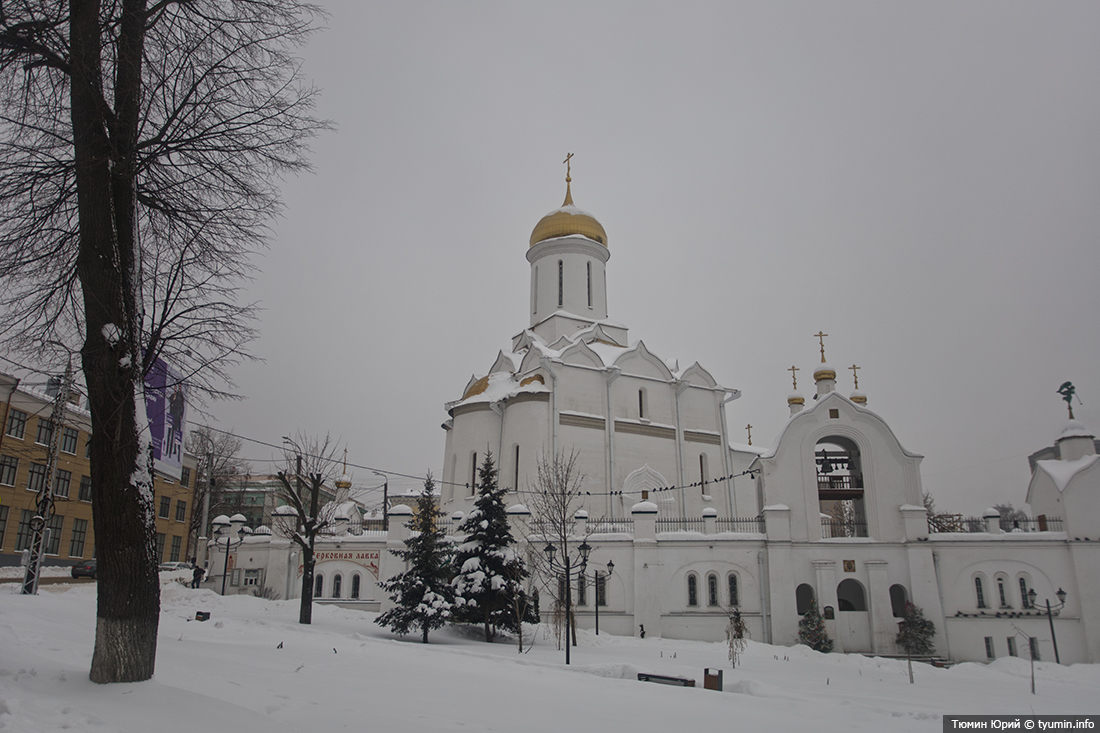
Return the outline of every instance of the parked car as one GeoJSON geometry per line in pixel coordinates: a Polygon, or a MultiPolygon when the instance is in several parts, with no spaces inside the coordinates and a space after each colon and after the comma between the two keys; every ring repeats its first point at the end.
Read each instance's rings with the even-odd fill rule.
{"type": "Polygon", "coordinates": [[[71,570],[71,574],[73,578],[88,577],[94,580],[97,578],[97,563],[95,559],[89,560],[76,563],[71,570]]]}
{"type": "Polygon", "coordinates": [[[159,565],[159,571],[191,570],[192,566],[186,562],[166,562],[159,565]]]}

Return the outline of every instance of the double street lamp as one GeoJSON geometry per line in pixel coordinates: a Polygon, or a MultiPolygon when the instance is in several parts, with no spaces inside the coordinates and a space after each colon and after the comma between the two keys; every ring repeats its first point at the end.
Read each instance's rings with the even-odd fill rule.
{"type": "MultiPolygon", "coordinates": [[[[1059,588],[1055,595],[1057,596],[1059,602],[1056,606],[1052,606],[1049,598],[1045,599],[1046,613],[1050,627],[1052,638],[1052,642],[1056,659],[1056,663],[1060,664],[1060,659],[1053,622],[1053,612],[1062,609],[1065,605],[1067,594],[1063,589],[1059,588]]],[[[1033,608],[1037,608],[1036,603],[1037,593],[1033,587],[1027,594],[1029,605],[1033,608]]]]}
{"type": "MultiPolygon", "coordinates": [[[[573,577],[586,577],[586,573],[588,558],[592,548],[587,542],[582,542],[577,548],[580,558],[579,566],[574,569],[573,560],[570,555],[567,541],[563,541],[562,560],[555,562],[556,554],[558,550],[552,543],[548,543],[544,549],[550,569],[556,577],[560,577],[564,579],[566,614],[566,665],[570,664],[571,633],[573,626],[573,616],[571,590],[572,581],[573,577]]],[[[612,574],[614,567],[613,562],[609,561],[607,574],[605,578],[612,574]]],[[[598,603],[599,599],[597,594],[596,603],[596,629],[598,634],[598,603]]],[[[598,595],[598,581],[600,574],[598,569],[595,573],[598,595]]]]}
{"type": "Polygon", "coordinates": [[[245,526],[246,519],[243,515],[238,513],[230,517],[221,514],[211,522],[214,529],[216,544],[220,545],[222,538],[225,538],[225,553],[221,594],[225,596],[230,551],[244,543],[242,534],[248,530],[245,526]]]}

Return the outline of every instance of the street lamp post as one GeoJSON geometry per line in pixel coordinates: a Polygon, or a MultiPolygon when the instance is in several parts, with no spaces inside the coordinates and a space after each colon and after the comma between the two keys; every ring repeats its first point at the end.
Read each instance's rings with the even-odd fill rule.
{"type": "MultiPolygon", "coordinates": [[[[595,569],[592,577],[593,579],[594,598],[595,634],[599,635],[599,618],[600,594],[600,580],[608,578],[613,574],[614,564],[610,559],[607,564],[607,573],[603,575],[599,569],[595,569]]],[[[587,565],[586,561],[582,563],[581,575],[587,577],[585,574],[587,565]]]]}
{"type": "MultiPolygon", "coordinates": [[[[1046,613],[1050,627],[1052,638],[1052,642],[1056,659],[1056,663],[1060,664],[1060,657],[1057,644],[1053,622],[1053,612],[1062,609],[1065,605],[1067,594],[1063,589],[1059,588],[1055,595],[1057,596],[1059,602],[1056,606],[1052,607],[1049,598],[1045,599],[1046,613]]],[[[1037,593],[1033,587],[1027,594],[1031,607],[1036,607],[1036,602],[1037,593]]]]}
{"type": "Polygon", "coordinates": [[[247,519],[239,513],[230,518],[224,515],[220,515],[211,522],[215,532],[215,543],[220,543],[221,538],[225,535],[225,555],[223,569],[223,577],[221,593],[224,597],[226,590],[226,583],[228,575],[228,566],[230,550],[244,543],[241,534],[247,519]]]}
{"type": "MultiPolygon", "coordinates": [[[[569,553],[567,540],[563,540],[562,559],[561,564],[555,563],[555,556],[557,549],[552,543],[548,543],[544,549],[551,571],[557,576],[556,571],[560,570],[564,579],[565,591],[566,619],[566,664],[570,665],[570,651],[573,614],[571,606],[571,581],[575,572],[572,565],[572,559],[569,553]]],[[[586,542],[582,542],[577,548],[581,558],[580,575],[584,572],[583,568],[587,561],[588,555],[592,548],[586,542]]]]}

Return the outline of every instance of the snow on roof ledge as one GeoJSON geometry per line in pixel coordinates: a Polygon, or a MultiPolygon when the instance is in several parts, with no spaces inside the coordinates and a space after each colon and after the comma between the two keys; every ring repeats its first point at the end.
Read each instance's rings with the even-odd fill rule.
{"type": "Polygon", "coordinates": [[[1042,460],[1036,461],[1036,466],[1047,474],[1052,480],[1060,492],[1064,492],[1068,485],[1077,474],[1088,468],[1100,458],[1100,453],[1086,456],[1074,461],[1050,460],[1042,460]]]}

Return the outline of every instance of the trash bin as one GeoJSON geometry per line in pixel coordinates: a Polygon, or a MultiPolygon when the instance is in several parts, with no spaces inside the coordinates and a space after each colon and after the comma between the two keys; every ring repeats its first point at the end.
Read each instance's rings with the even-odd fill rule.
{"type": "Polygon", "coordinates": [[[204,621],[209,620],[210,616],[210,612],[198,611],[195,616],[195,620],[200,621],[204,621]]]}
{"type": "Polygon", "coordinates": [[[719,669],[706,668],[704,671],[704,689],[722,691],[723,689],[723,670],[719,669]]]}

